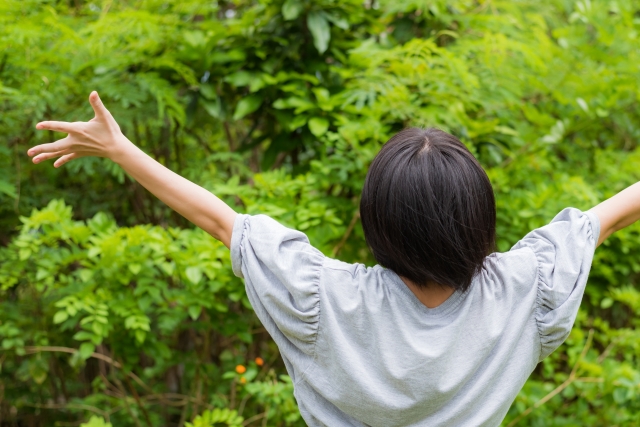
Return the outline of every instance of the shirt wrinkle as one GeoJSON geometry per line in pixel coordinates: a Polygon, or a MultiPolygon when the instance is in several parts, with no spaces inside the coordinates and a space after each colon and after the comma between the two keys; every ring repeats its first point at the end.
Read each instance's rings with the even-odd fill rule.
{"type": "Polygon", "coordinates": [[[543,351],[541,326],[539,325],[538,316],[538,311],[540,310],[541,300],[541,289],[538,283],[542,281],[540,269],[540,262],[538,259],[537,255],[532,248],[528,247],[527,248],[534,256],[536,264],[535,270],[536,272],[536,307],[534,311],[534,317],[536,328],[538,332],[538,336],[540,343],[540,351],[538,356],[538,360],[542,359],[542,349],[543,351]]]}
{"type": "MultiPolygon", "coordinates": [[[[320,321],[321,317],[322,310],[320,297],[318,291],[318,302],[317,304],[318,308],[318,312],[317,316],[318,318],[317,327],[314,336],[313,348],[312,353],[312,359],[307,367],[303,371],[300,375],[300,378],[294,384],[294,388],[304,377],[305,379],[306,374],[314,365],[315,360],[317,356],[316,348],[317,348],[318,337],[320,333],[321,327],[320,321]]],[[[319,289],[322,273],[322,268],[325,264],[325,260],[323,259],[319,272],[318,277],[318,281],[317,285],[319,289]]]]}

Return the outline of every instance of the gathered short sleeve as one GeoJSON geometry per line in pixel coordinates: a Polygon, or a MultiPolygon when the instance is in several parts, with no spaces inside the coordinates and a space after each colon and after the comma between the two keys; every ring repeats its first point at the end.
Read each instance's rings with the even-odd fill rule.
{"type": "Polygon", "coordinates": [[[568,336],[574,323],[583,295],[600,231],[600,223],[596,214],[590,211],[584,212],[574,208],[565,208],[547,225],[529,233],[511,249],[512,251],[526,247],[534,252],[537,262],[537,296],[535,314],[541,341],[541,351],[539,362],[561,345],[568,336]]]}
{"type": "Polygon", "coordinates": [[[319,320],[319,284],[324,255],[318,250],[311,246],[307,237],[304,233],[285,227],[268,216],[262,215],[251,216],[238,214],[235,221],[231,241],[231,257],[234,274],[244,279],[248,297],[258,317],[284,353],[293,346],[296,353],[301,352],[311,357],[314,350],[319,320]]]}

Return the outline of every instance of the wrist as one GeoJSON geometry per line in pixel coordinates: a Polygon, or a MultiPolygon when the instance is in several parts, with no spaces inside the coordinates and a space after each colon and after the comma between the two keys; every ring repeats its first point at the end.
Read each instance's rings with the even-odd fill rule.
{"type": "Polygon", "coordinates": [[[117,140],[114,145],[114,148],[110,152],[107,157],[111,160],[120,165],[128,158],[131,156],[137,147],[129,140],[122,134],[117,140]]]}

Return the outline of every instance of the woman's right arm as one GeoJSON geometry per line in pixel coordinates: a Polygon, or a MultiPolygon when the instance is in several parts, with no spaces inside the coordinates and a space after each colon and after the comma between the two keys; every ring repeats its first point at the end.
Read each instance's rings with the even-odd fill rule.
{"type": "Polygon", "coordinates": [[[46,129],[66,133],[67,137],[53,143],[39,145],[30,149],[27,154],[32,157],[35,164],[52,158],[58,158],[53,166],[58,167],[76,158],[88,156],[106,157],[117,163],[131,176],[143,186],[170,207],[190,221],[229,247],[236,213],[233,209],[209,191],[193,183],[168,169],[143,152],[124,136],[114,118],[104,106],[96,92],[92,92],[89,99],[96,117],[88,122],[77,122],[71,123],[50,121],[38,123],[36,127],[41,130],[46,129]]]}
{"type": "Polygon", "coordinates": [[[599,204],[590,210],[598,216],[601,230],[597,245],[599,245],[613,233],[632,224],[640,219],[640,181],[599,204]]]}

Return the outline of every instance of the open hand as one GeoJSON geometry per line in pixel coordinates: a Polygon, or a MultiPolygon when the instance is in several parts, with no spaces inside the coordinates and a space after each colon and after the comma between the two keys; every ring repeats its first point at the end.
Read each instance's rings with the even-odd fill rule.
{"type": "Polygon", "coordinates": [[[37,163],[54,158],[59,158],[54,162],[54,167],[59,167],[74,159],[89,156],[105,157],[115,161],[117,157],[131,142],[124,136],[112,115],[105,107],[99,97],[95,91],[88,97],[96,116],[88,122],[72,122],[45,121],[37,124],[35,129],[44,130],[51,130],[69,134],[64,138],[52,143],[35,146],[28,150],[28,155],[33,158],[33,163],[37,163]]]}

